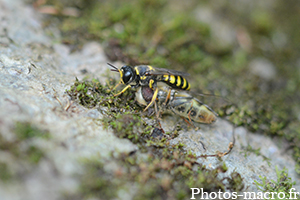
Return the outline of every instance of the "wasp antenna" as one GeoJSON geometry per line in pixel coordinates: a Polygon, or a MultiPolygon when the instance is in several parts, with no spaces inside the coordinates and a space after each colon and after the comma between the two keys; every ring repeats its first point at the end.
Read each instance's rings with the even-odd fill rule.
{"type": "Polygon", "coordinates": [[[119,69],[113,65],[109,63],[106,63],[114,69],[111,69],[111,71],[114,71],[119,72],[119,69]]]}

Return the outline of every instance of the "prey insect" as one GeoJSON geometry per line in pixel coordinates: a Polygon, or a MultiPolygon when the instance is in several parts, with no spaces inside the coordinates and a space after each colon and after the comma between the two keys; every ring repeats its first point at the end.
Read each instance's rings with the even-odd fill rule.
{"type": "Polygon", "coordinates": [[[106,63],[112,67],[111,71],[120,72],[120,81],[113,89],[117,88],[121,83],[127,86],[120,92],[115,95],[115,97],[125,92],[128,88],[132,87],[133,88],[137,88],[141,86],[146,86],[150,88],[150,89],[154,91],[148,104],[145,109],[146,110],[154,103],[157,97],[159,91],[157,85],[158,82],[163,82],[169,85],[171,88],[183,90],[190,90],[190,85],[184,76],[188,76],[190,74],[178,71],[160,68],[155,68],[149,65],[139,65],[134,67],[126,65],[121,67],[120,69],[109,63],[106,63]]]}
{"type": "MultiPolygon", "coordinates": [[[[172,89],[167,86],[162,86],[158,85],[158,94],[154,104],[158,122],[161,127],[158,119],[159,112],[171,111],[176,114],[185,119],[188,119],[190,123],[195,127],[193,123],[194,122],[209,124],[216,122],[218,114],[213,111],[210,107],[202,102],[198,99],[193,96],[186,91],[172,89]]],[[[146,106],[151,99],[153,95],[153,90],[147,86],[140,86],[135,93],[137,102],[140,104],[146,106]]],[[[222,157],[229,154],[232,150],[235,144],[235,133],[233,128],[232,138],[233,136],[233,141],[228,144],[228,150],[222,153],[218,151],[216,154],[202,155],[195,158],[217,157],[221,158],[222,157]]],[[[200,142],[205,150],[206,150],[204,143],[200,142]]]]}
{"type": "MultiPolygon", "coordinates": [[[[159,112],[171,111],[176,114],[184,118],[184,119],[188,119],[190,123],[196,122],[208,124],[214,123],[217,119],[217,114],[210,107],[191,95],[185,91],[173,89],[171,89],[167,86],[158,86],[158,92],[157,96],[155,100],[155,112],[159,118],[159,112]]],[[[152,89],[146,86],[142,86],[137,89],[136,93],[136,99],[139,104],[146,106],[153,97],[154,93],[152,89]]]]}

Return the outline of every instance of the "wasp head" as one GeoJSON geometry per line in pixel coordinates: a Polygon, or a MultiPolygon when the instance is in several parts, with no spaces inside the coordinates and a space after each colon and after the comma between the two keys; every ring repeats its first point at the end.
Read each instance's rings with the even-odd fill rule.
{"type": "Polygon", "coordinates": [[[124,84],[128,84],[130,83],[134,80],[136,75],[134,69],[130,66],[124,65],[126,66],[123,66],[120,70],[121,78],[124,84]]]}
{"type": "Polygon", "coordinates": [[[136,74],[134,70],[131,66],[126,65],[122,67],[120,68],[122,69],[119,69],[111,64],[110,63],[106,63],[112,67],[111,71],[115,71],[120,73],[121,81],[122,83],[126,85],[130,84],[134,79],[135,81],[136,74]]]}

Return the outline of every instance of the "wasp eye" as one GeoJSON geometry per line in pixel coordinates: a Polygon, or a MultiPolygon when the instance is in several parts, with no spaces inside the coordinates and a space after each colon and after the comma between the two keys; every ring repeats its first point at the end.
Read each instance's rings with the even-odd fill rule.
{"type": "Polygon", "coordinates": [[[129,71],[127,71],[124,73],[123,80],[125,84],[129,82],[132,76],[132,73],[129,71]]]}
{"type": "Polygon", "coordinates": [[[129,66],[124,66],[122,67],[123,73],[123,77],[122,77],[124,84],[126,84],[130,83],[133,78],[134,74],[133,69],[129,66]]]}

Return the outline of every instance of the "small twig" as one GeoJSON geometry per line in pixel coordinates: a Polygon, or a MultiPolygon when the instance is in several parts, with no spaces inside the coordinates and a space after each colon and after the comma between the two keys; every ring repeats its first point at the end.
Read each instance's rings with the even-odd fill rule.
{"type": "Polygon", "coordinates": [[[232,150],[235,144],[235,131],[236,125],[234,125],[233,128],[233,134],[232,132],[233,141],[229,143],[228,148],[228,150],[227,151],[223,153],[219,152],[215,154],[207,155],[201,155],[195,158],[198,158],[196,159],[201,158],[212,157],[216,157],[220,158],[224,156],[229,154],[232,150]]]}

